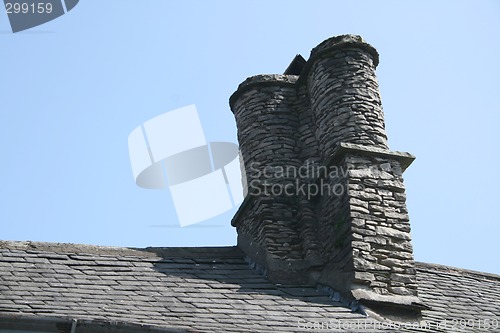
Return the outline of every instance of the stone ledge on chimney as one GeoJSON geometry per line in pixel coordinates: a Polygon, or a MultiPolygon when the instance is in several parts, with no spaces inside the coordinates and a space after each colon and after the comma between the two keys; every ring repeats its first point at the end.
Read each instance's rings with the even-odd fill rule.
{"type": "Polygon", "coordinates": [[[376,147],[350,143],[344,142],[340,142],[337,146],[335,150],[329,158],[327,159],[326,164],[328,166],[336,164],[341,157],[345,154],[349,152],[355,152],[361,155],[370,156],[388,157],[397,160],[400,164],[403,172],[407,169],[416,158],[415,156],[407,152],[392,151],[385,149],[376,147]]]}

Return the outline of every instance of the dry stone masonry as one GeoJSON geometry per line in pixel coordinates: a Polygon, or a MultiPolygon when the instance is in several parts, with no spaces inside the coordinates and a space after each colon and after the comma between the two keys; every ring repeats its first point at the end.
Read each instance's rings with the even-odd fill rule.
{"type": "Polygon", "coordinates": [[[415,158],[410,154],[388,150],[382,106],[375,71],[379,58],[377,51],[359,36],[343,35],[328,39],[312,50],[308,61],[298,55],[283,75],[259,75],[247,78],[230,98],[230,105],[237,122],[239,143],[246,176],[244,183],[248,192],[244,202],[231,222],[238,230],[238,245],[255,265],[261,268],[272,281],[283,284],[294,283],[322,286],[341,292],[344,297],[356,300],[367,306],[374,305],[417,313],[424,307],[418,299],[409,220],[402,174],[415,158]]]}

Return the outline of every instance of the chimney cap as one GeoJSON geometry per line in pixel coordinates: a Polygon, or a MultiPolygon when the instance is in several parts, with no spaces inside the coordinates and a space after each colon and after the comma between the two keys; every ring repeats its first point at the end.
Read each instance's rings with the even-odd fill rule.
{"type": "Polygon", "coordinates": [[[314,48],[312,49],[310,58],[309,63],[311,59],[329,51],[334,48],[341,48],[354,47],[361,48],[368,52],[373,58],[373,63],[376,68],[379,63],[379,55],[375,48],[366,42],[364,40],[361,36],[357,35],[346,34],[332,37],[324,41],[314,48]]]}
{"type": "Polygon", "coordinates": [[[239,85],[237,90],[231,95],[229,99],[229,103],[231,110],[233,110],[233,106],[236,101],[242,94],[248,90],[256,87],[273,86],[294,86],[299,76],[294,75],[274,74],[260,74],[249,77],[239,85]]]}

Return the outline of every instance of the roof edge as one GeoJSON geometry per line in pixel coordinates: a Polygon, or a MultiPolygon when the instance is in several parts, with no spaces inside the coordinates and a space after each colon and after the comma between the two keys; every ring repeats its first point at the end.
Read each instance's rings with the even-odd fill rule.
{"type": "MultiPolygon", "coordinates": [[[[213,246],[191,247],[148,247],[144,248],[126,247],[107,246],[83,244],[49,242],[27,241],[12,241],[0,240],[0,249],[31,251],[41,251],[52,252],[60,254],[81,254],[111,256],[138,257],[146,258],[163,257],[183,257],[187,255],[196,254],[200,256],[213,256],[214,252],[219,256],[223,256],[229,258],[244,258],[244,253],[236,245],[232,246],[213,246]]],[[[500,281],[500,275],[492,273],[478,271],[440,264],[430,263],[415,261],[415,265],[418,270],[433,271],[444,273],[466,275],[476,277],[484,277],[500,281]]]]}
{"type": "Polygon", "coordinates": [[[236,246],[226,246],[186,247],[148,247],[144,248],[126,247],[106,246],[82,244],[49,242],[23,241],[4,241],[0,240],[0,249],[19,250],[23,251],[46,252],[53,252],[59,254],[81,254],[107,256],[140,257],[141,258],[167,257],[182,257],[195,254],[200,257],[211,256],[215,254],[220,257],[234,257],[241,258],[244,256],[236,246]]]}
{"type": "Polygon", "coordinates": [[[492,273],[478,271],[450,266],[445,265],[441,264],[427,263],[415,261],[416,268],[417,270],[433,272],[432,271],[443,273],[466,275],[476,277],[485,277],[500,281],[500,275],[492,273]]]}
{"type": "Polygon", "coordinates": [[[73,326],[75,331],[83,333],[134,333],[138,331],[148,333],[179,333],[192,332],[189,330],[172,327],[160,327],[155,325],[143,324],[122,321],[110,320],[104,320],[100,319],[96,320],[87,318],[83,319],[78,319],[73,317],[47,316],[30,314],[6,313],[0,313],[0,326],[5,329],[37,331],[57,332],[73,332],[73,326]]]}

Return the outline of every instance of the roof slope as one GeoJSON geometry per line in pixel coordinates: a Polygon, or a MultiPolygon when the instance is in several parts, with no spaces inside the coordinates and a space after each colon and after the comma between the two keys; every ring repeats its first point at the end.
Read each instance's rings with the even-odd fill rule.
{"type": "MultiPolygon", "coordinates": [[[[213,332],[232,332],[311,331],[312,327],[333,329],[340,323],[354,323],[358,321],[374,325],[375,321],[353,311],[334,294],[308,287],[273,285],[245,261],[243,253],[236,247],[178,248],[153,248],[139,249],[100,247],[82,245],[24,242],[0,242],[0,329],[3,318],[11,319],[23,316],[46,318],[56,317],[92,321],[121,322],[190,331],[213,332]]],[[[422,329],[388,329],[382,331],[440,332],[455,331],[452,320],[471,319],[476,327],[486,319],[500,321],[500,277],[435,265],[417,264],[420,297],[433,309],[424,311],[424,319],[433,326],[432,330],[422,329]],[[447,318],[448,329],[438,329],[436,324],[447,318]]],[[[483,331],[464,326],[464,332],[483,331]]]]}

